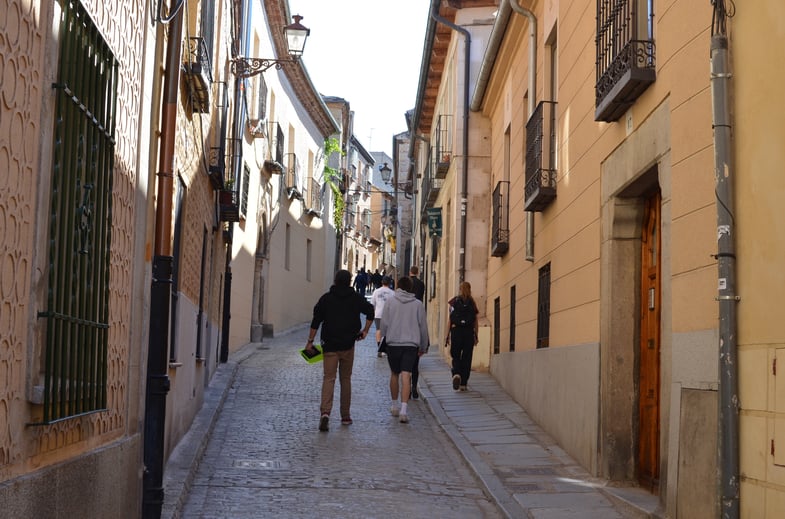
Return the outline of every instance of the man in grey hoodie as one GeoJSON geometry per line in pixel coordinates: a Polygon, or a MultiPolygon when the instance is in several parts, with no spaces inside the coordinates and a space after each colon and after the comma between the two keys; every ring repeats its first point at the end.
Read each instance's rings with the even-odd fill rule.
{"type": "Polygon", "coordinates": [[[401,277],[398,282],[394,296],[386,300],[381,319],[381,334],[386,338],[388,362],[391,370],[390,387],[392,401],[391,414],[398,417],[401,423],[408,423],[408,402],[411,392],[411,374],[415,361],[429,349],[429,339],[424,304],[414,296],[412,280],[408,277],[401,277]],[[399,385],[401,402],[398,408],[399,385]]]}

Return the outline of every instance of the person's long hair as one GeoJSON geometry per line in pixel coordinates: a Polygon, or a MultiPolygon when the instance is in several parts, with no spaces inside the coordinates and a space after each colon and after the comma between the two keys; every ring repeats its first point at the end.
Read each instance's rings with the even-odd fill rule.
{"type": "Polygon", "coordinates": [[[460,282],[459,289],[459,297],[465,301],[472,301],[473,303],[473,298],[471,292],[471,286],[469,282],[460,282]]]}

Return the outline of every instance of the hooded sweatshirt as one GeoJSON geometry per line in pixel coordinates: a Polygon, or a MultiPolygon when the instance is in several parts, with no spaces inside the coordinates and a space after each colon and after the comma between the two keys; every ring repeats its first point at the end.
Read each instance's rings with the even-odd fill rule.
{"type": "Polygon", "coordinates": [[[424,354],[427,350],[430,342],[428,332],[425,309],[423,303],[415,298],[414,294],[397,288],[394,296],[388,299],[385,303],[381,319],[381,334],[385,336],[388,347],[412,346],[417,348],[424,354]]]}
{"type": "Polygon", "coordinates": [[[365,315],[367,319],[374,320],[374,308],[368,301],[351,287],[333,285],[328,292],[321,297],[314,308],[311,328],[318,329],[321,323],[321,339],[324,352],[350,350],[354,345],[358,335],[362,331],[361,315],[365,315]]]}

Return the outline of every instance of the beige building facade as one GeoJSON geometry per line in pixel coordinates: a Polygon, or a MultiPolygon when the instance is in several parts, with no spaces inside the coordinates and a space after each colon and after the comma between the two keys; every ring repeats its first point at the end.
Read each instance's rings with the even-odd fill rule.
{"type": "MultiPolygon", "coordinates": [[[[262,342],[264,336],[282,332],[310,321],[313,304],[332,282],[337,233],[333,221],[333,192],[326,183],[324,173],[329,157],[325,157],[325,140],[339,137],[340,127],[309,78],[302,62],[289,63],[240,80],[246,97],[246,108],[239,113],[238,134],[242,178],[239,189],[240,209],[237,222],[232,222],[232,248],[230,265],[232,278],[229,350],[234,351],[250,342],[262,342]]],[[[249,57],[283,56],[286,52],[281,21],[290,19],[286,2],[269,2],[262,5],[252,4],[246,40],[252,42],[244,53],[249,57]]]]}
{"type": "MultiPolygon", "coordinates": [[[[441,214],[441,236],[420,233],[418,250],[436,285],[428,308],[432,335],[444,340],[446,303],[462,275],[471,284],[481,312],[481,333],[473,367],[488,370],[549,434],[590,472],[617,485],[641,487],[657,502],[660,514],[670,517],[717,517],[726,476],[741,486],[739,506],[743,517],[777,517],[784,512],[780,457],[783,386],[775,376],[782,340],[772,316],[780,307],[774,294],[779,276],[771,260],[781,253],[767,223],[782,191],[770,173],[779,163],[778,130],[769,127],[771,110],[756,109],[756,102],[781,110],[777,95],[754,79],[762,77],[771,48],[754,36],[756,23],[773,35],[779,30],[758,18],[778,19],[780,7],[736,6],[735,13],[727,2],[699,2],[506,0],[482,12],[479,2],[433,3],[413,127],[416,167],[422,178],[422,228],[429,227],[427,209],[441,214]],[[718,243],[729,227],[717,224],[722,205],[715,196],[715,151],[710,44],[719,27],[727,28],[732,74],[729,104],[734,127],[730,150],[738,176],[733,178],[738,265],[738,364],[729,380],[720,378],[721,308],[718,293],[729,281],[718,275],[718,243]],[[477,56],[466,45],[481,47],[482,59],[470,58],[467,162],[461,159],[461,76],[467,56],[477,56]],[[720,385],[739,384],[740,420],[718,414],[720,385]],[[736,421],[738,450],[718,459],[720,431],[736,421]],[[461,223],[462,164],[467,164],[466,223],[461,223]],[[452,149],[450,161],[442,150],[444,121],[457,119],[446,145],[452,149]],[[727,460],[739,456],[739,478],[728,474],[727,460]],[[484,19],[493,26],[483,33],[484,19]]],[[[732,491],[722,506],[734,506],[732,491]]]]}
{"type": "Polygon", "coordinates": [[[144,113],[154,92],[152,62],[142,58],[155,52],[146,2],[110,4],[90,1],[26,2],[12,0],[4,4],[0,17],[3,78],[0,84],[0,357],[0,502],[7,517],[43,517],[58,514],[80,516],[138,516],[141,506],[142,424],[150,274],[150,147],[143,135],[150,135],[151,121],[144,113]]]}

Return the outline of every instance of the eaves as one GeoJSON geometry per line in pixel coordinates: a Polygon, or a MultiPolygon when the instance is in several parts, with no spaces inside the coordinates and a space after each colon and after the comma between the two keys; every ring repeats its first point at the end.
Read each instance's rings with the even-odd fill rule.
{"type": "MultiPolygon", "coordinates": [[[[340,131],[340,127],[333,118],[323,99],[314,86],[302,61],[302,60],[291,66],[287,66],[282,69],[292,86],[297,98],[312,118],[322,135],[326,138],[340,131]]],[[[283,28],[290,23],[291,18],[287,0],[264,0],[263,4],[271,31],[274,48],[277,55],[282,56],[287,55],[287,44],[283,28]]]]}

